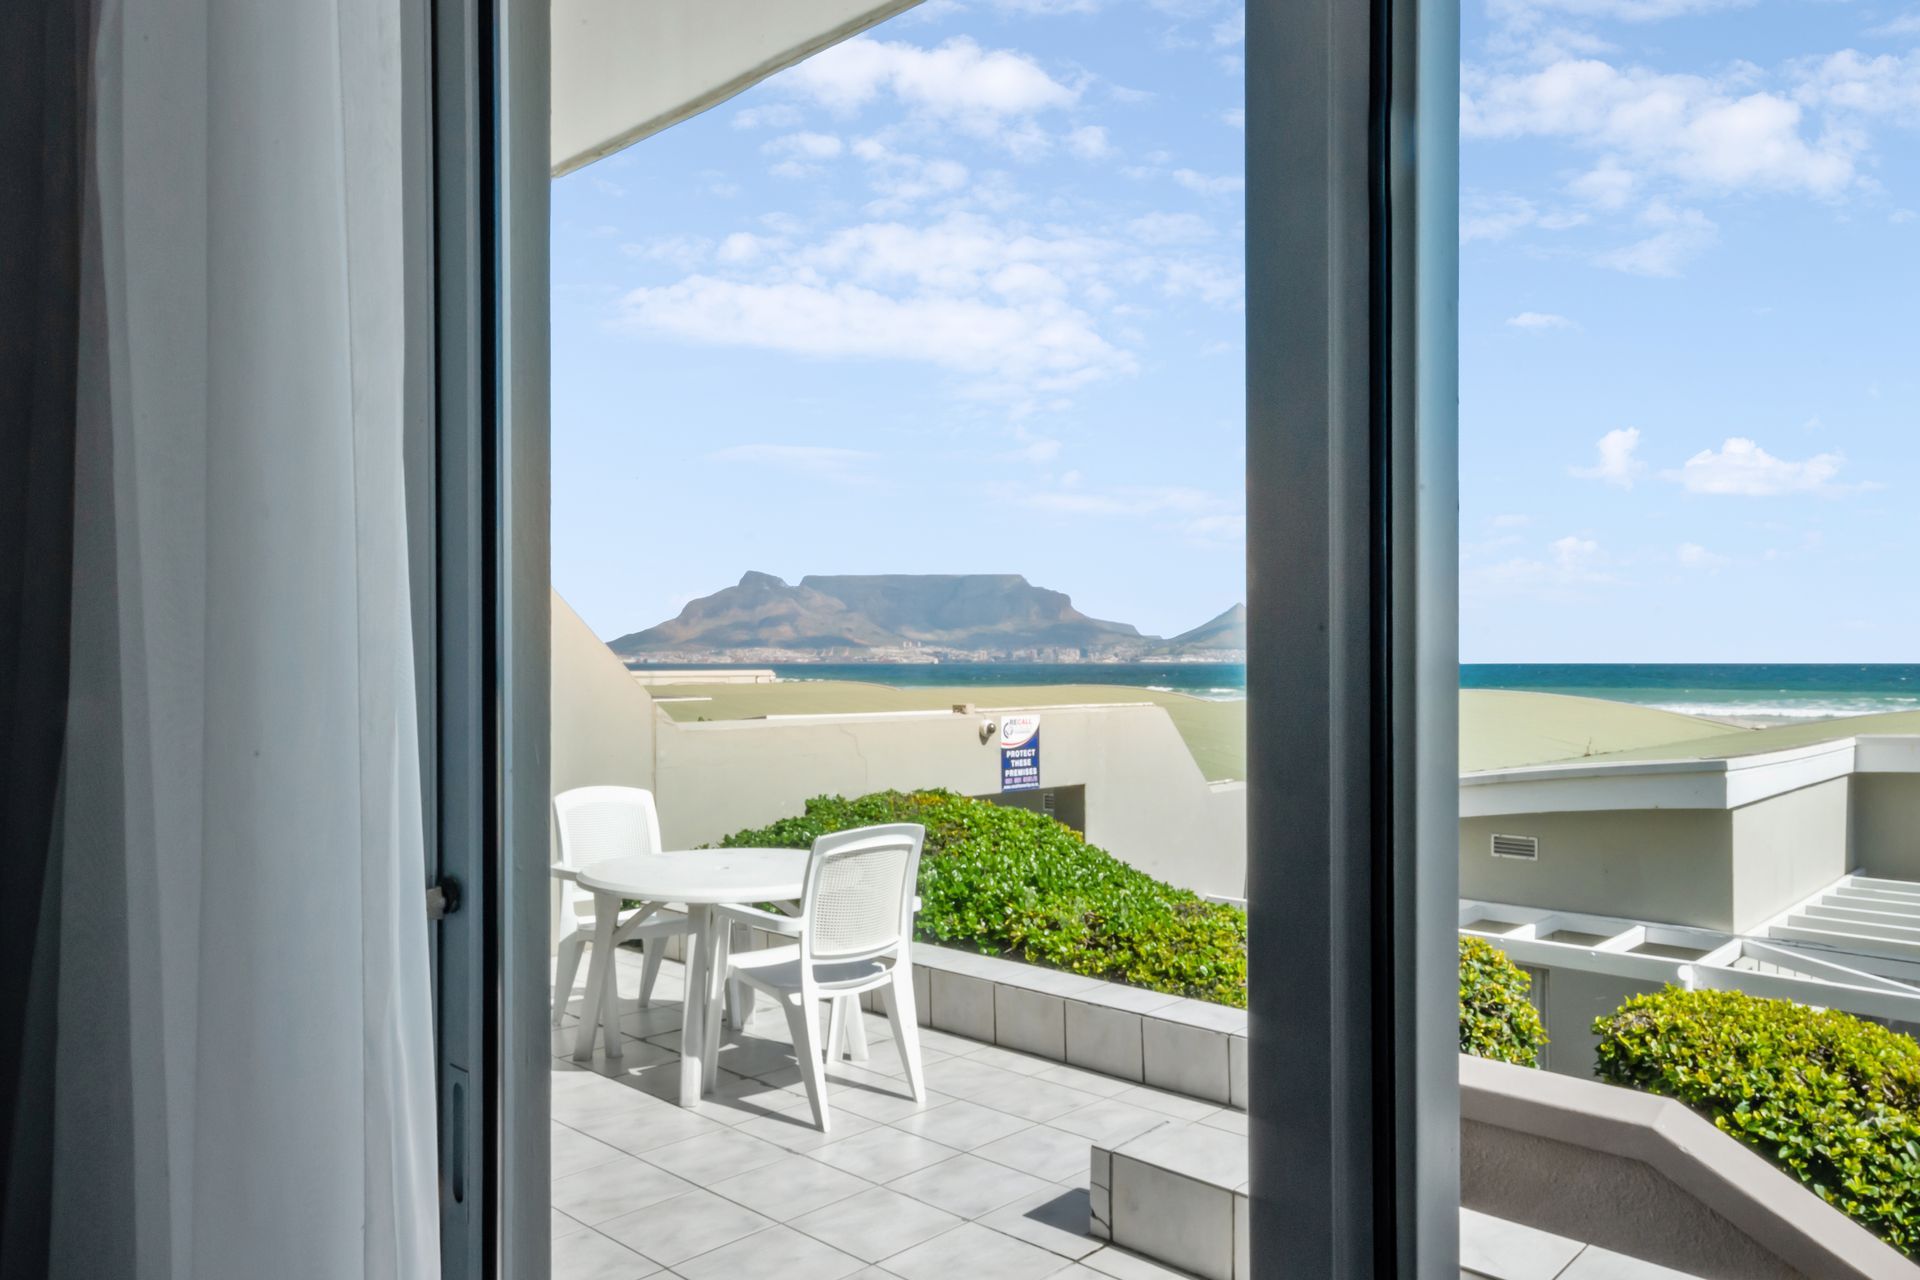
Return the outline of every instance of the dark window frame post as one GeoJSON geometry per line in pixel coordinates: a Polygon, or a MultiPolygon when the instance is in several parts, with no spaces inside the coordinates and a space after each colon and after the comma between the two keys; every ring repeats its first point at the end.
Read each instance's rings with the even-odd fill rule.
{"type": "Polygon", "coordinates": [[[432,619],[423,667],[433,687],[426,721],[431,878],[450,885],[458,903],[433,932],[440,1137],[442,1274],[449,1280],[544,1276],[550,1268],[547,997],[549,601],[549,162],[549,5],[543,0],[421,0],[407,48],[409,69],[430,87],[412,109],[431,173],[431,192],[410,192],[409,214],[432,245],[409,336],[432,353],[431,387],[408,387],[427,427],[409,434],[408,459],[432,479],[409,493],[420,578],[416,616],[432,619]]]}
{"type": "Polygon", "coordinates": [[[1247,14],[1250,1087],[1252,1250],[1258,1274],[1340,1278],[1457,1276],[1458,1108],[1454,985],[1457,913],[1457,382],[1455,361],[1458,23],[1455,0],[1253,0],[1247,14]]]}
{"type": "MultiPolygon", "coordinates": [[[[1252,0],[1247,12],[1249,737],[1250,1095],[1254,1259],[1259,1274],[1332,1277],[1457,1275],[1456,788],[1456,224],[1457,0],[1252,0]]],[[[446,1275],[545,1275],[547,1256],[545,938],[548,687],[547,5],[517,0],[445,0],[435,6],[438,344],[441,360],[472,358],[450,403],[448,369],[439,376],[440,855],[468,860],[471,943],[459,950],[479,1069],[473,1141],[483,1168],[479,1256],[449,1257],[446,1275]],[[449,773],[450,697],[480,752],[449,773]],[[449,539],[464,536],[472,555],[449,588],[449,539]],[[472,517],[444,505],[462,494],[472,517]]]]}

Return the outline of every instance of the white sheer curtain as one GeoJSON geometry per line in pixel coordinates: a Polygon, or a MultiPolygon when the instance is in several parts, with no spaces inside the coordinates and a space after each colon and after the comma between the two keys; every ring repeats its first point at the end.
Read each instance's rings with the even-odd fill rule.
{"type": "Polygon", "coordinates": [[[381,0],[177,0],[173,3],[105,2],[99,23],[83,346],[73,693],[65,789],[52,1243],[55,1275],[251,1280],[257,1277],[430,1277],[438,1274],[432,1043],[402,457],[401,47],[397,5],[381,0]]]}

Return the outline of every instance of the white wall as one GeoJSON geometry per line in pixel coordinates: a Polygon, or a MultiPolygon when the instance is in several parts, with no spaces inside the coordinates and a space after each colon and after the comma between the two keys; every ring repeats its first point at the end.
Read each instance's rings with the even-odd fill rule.
{"type": "MultiPolygon", "coordinates": [[[[877,790],[937,787],[989,797],[1000,789],[998,736],[982,739],[980,724],[991,712],[902,716],[840,716],[691,723],[662,720],[658,726],[657,775],[664,838],[671,846],[702,843],[800,811],[807,798],[827,793],[853,796],[877,790]]],[[[1087,840],[1159,878],[1212,895],[1243,896],[1245,874],[1245,785],[1209,785],[1165,711],[1153,705],[1041,709],[1041,785],[1085,787],[1087,840]]]]}
{"type": "Polygon", "coordinates": [[[1857,869],[1865,875],[1920,882],[1920,775],[1887,773],[1857,774],[1852,780],[1853,861],[1857,869]]]}
{"type": "Polygon", "coordinates": [[[1463,898],[1725,930],[1731,928],[1734,909],[1730,816],[1725,810],[1626,810],[1622,811],[1522,814],[1460,820],[1460,893],[1463,898]],[[1490,836],[1497,833],[1539,838],[1539,860],[1532,862],[1491,857],[1490,836]]]}
{"type": "MultiPolygon", "coordinates": [[[[617,657],[592,632],[557,593],[551,593],[550,766],[552,794],[587,785],[624,785],[654,790],[655,708],[646,690],[633,680],[617,657]]],[[[560,931],[558,887],[550,889],[550,933],[557,941],[560,931]]],[[[549,809],[550,841],[553,818],[549,809]]]]}
{"type": "Polygon", "coordinates": [[[1849,788],[1858,778],[1839,778],[1769,798],[1731,811],[1734,901],[1732,926],[1735,931],[1747,931],[1847,874],[1852,850],[1849,788]]]}

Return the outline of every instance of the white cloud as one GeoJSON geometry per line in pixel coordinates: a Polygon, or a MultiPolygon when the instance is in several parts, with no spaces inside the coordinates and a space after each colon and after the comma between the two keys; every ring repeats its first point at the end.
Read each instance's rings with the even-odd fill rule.
{"type": "Polygon", "coordinates": [[[779,84],[832,110],[850,113],[888,92],[908,107],[948,117],[1029,115],[1074,104],[1080,91],[1056,80],[1030,56],[1013,50],[987,50],[968,37],[955,37],[934,48],[861,36],[830,47],[801,62],[780,77],[779,84]]]}
{"type": "Polygon", "coordinates": [[[1221,117],[1222,122],[1232,128],[1243,129],[1245,125],[1245,113],[1244,108],[1232,108],[1222,112],[1221,117]]]}
{"type": "Polygon", "coordinates": [[[706,454],[707,460],[718,463],[768,467],[844,484],[862,484],[872,482],[865,469],[875,456],[867,451],[833,447],[757,443],[728,447],[706,454]]]}
{"type": "Polygon", "coordinates": [[[1567,317],[1557,314],[1527,311],[1512,316],[1505,323],[1509,326],[1529,331],[1542,331],[1562,329],[1578,329],[1578,325],[1567,317]]]}
{"type": "Polygon", "coordinates": [[[1609,558],[1595,539],[1570,534],[1547,545],[1545,556],[1522,556],[1479,567],[1466,575],[1463,583],[1472,594],[1532,596],[1552,601],[1578,596],[1585,587],[1618,583],[1621,579],[1611,570],[1609,558]]]}
{"type": "Polygon", "coordinates": [[[715,257],[719,262],[727,264],[744,264],[756,260],[764,254],[784,247],[785,241],[778,238],[761,236],[748,232],[735,232],[724,237],[715,251],[715,257]]]}
{"type": "Polygon", "coordinates": [[[1869,29],[1867,34],[1883,38],[1908,36],[1920,33],[1920,12],[1911,12],[1897,16],[1885,23],[1869,29]]]}
{"type": "Polygon", "coordinates": [[[1135,238],[1150,244],[1194,243],[1212,238],[1216,231],[1206,219],[1192,213],[1172,213],[1156,212],[1133,219],[1127,225],[1127,229],[1135,238]]]}
{"type": "Polygon", "coordinates": [[[733,127],[738,129],[771,128],[794,128],[802,122],[803,115],[795,106],[785,103],[772,103],[743,109],[735,113],[731,121],[733,127]]]}
{"type": "MultiPolygon", "coordinates": [[[[1911,123],[1920,117],[1920,49],[1904,55],[1869,56],[1851,49],[1795,63],[1791,70],[1798,82],[1794,95],[1797,100],[1811,106],[1824,107],[1847,117],[1891,117],[1911,123]]],[[[1911,30],[1901,34],[1920,32],[1920,14],[1895,21],[1912,23],[1911,30]]]]}
{"type": "Polygon", "coordinates": [[[1464,203],[1459,225],[1459,238],[1463,244],[1479,240],[1500,241],[1520,230],[1536,226],[1546,230],[1562,230],[1582,224],[1586,219],[1584,214],[1564,211],[1542,211],[1532,200],[1510,193],[1471,196],[1464,203]]]}
{"type": "Polygon", "coordinates": [[[1641,434],[1637,427],[1610,430],[1596,444],[1597,460],[1595,466],[1569,468],[1574,477],[1594,479],[1622,488],[1631,488],[1639,475],[1644,472],[1646,464],[1636,456],[1641,434]]]}
{"type": "Polygon", "coordinates": [[[1245,39],[1245,9],[1236,9],[1231,16],[1215,24],[1212,30],[1213,41],[1216,46],[1227,47],[1243,44],[1245,39]]]}
{"type": "MultiPolygon", "coordinates": [[[[1460,130],[1469,138],[1556,137],[1604,152],[1613,168],[1654,170],[1687,186],[1730,191],[1757,189],[1836,195],[1853,184],[1857,140],[1843,133],[1824,132],[1810,139],[1802,134],[1802,102],[1776,92],[1747,91],[1738,72],[1718,79],[1617,66],[1595,58],[1567,58],[1525,72],[1464,71],[1460,130]]],[[[1618,175],[1599,180],[1597,195],[1619,187],[1618,175]]]]}
{"type": "Polygon", "coordinates": [[[1679,470],[1663,473],[1664,477],[1679,481],[1690,493],[1763,497],[1802,493],[1833,493],[1841,489],[1835,482],[1845,460],[1838,454],[1824,453],[1799,461],[1784,460],[1769,454],[1750,438],[1729,437],[1719,450],[1703,450],[1687,460],[1679,470]]]}
{"type": "Polygon", "coordinates": [[[1568,191],[1578,198],[1604,209],[1622,208],[1631,198],[1638,184],[1637,176],[1613,159],[1604,159],[1592,169],[1568,183],[1568,191]]]}
{"type": "Polygon", "coordinates": [[[1007,460],[1037,464],[1049,462],[1057,458],[1063,447],[1062,442],[1057,439],[1034,435],[1023,428],[1016,427],[1014,434],[1018,447],[1002,455],[1007,460]]]}
{"type": "Polygon", "coordinates": [[[771,139],[760,148],[765,155],[782,158],[769,170],[777,176],[798,179],[808,178],[822,172],[822,166],[816,162],[838,158],[845,149],[842,140],[835,135],[812,132],[798,132],[771,139]]]}
{"type": "Polygon", "coordinates": [[[1224,195],[1238,193],[1244,189],[1244,178],[1237,175],[1205,175],[1191,169],[1175,170],[1172,176],[1179,185],[1197,193],[1208,195],[1224,195]]]}
{"type": "Polygon", "coordinates": [[[1078,473],[1070,472],[1055,490],[1009,493],[1014,500],[1033,509],[1058,515],[1104,518],[1141,519],[1204,547],[1237,547],[1245,537],[1245,518],[1238,499],[1187,486],[1125,486],[1103,491],[1086,490],[1078,473]]]}
{"type": "Polygon", "coordinates": [[[996,8],[1014,12],[1043,16],[1077,13],[1083,14],[1097,12],[1100,7],[1099,0],[992,0],[996,8]]]}
{"type": "Polygon", "coordinates": [[[665,263],[677,269],[688,270],[701,263],[712,249],[712,242],[702,237],[683,235],[657,237],[647,241],[622,245],[622,251],[629,256],[648,261],[665,263]]]}
{"type": "Polygon", "coordinates": [[[917,202],[956,191],[965,186],[970,176],[969,168],[960,162],[944,158],[929,159],[920,155],[894,150],[876,138],[862,138],[853,143],[852,153],[868,165],[868,181],[877,198],[867,206],[867,212],[875,216],[890,216],[900,213],[917,202]]]}
{"type": "Polygon", "coordinates": [[[1114,151],[1104,127],[1092,125],[1086,125],[1075,128],[1066,135],[1066,144],[1075,154],[1086,159],[1099,159],[1111,155],[1114,151]]]}
{"type": "Polygon", "coordinates": [[[925,293],[894,296],[852,283],[823,284],[792,280],[774,283],[744,283],[695,274],[671,286],[634,289],[622,302],[625,324],[704,343],[758,347],[814,357],[888,359],[920,362],[986,378],[1008,392],[1069,389],[1134,368],[1132,356],[1106,342],[1085,314],[1062,303],[1038,303],[1025,296],[1015,304],[979,297],[959,297],[925,293]]]}
{"type": "Polygon", "coordinates": [[[1597,265],[1630,274],[1654,277],[1673,277],[1679,275],[1683,267],[1715,242],[1718,232],[1717,226],[1697,209],[1674,209],[1658,200],[1643,212],[1639,221],[1652,232],[1640,240],[1600,254],[1594,259],[1597,265]]]}
{"type": "Polygon", "coordinates": [[[811,159],[834,159],[843,153],[844,146],[840,138],[834,135],[814,132],[797,132],[772,139],[762,146],[763,153],[774,155],[788,155],[811,159]]]}
{"type": "Polygon", "coordinates": [[[1701,570],[1716,570],[1725,566],[1731,562],[1729,557],[1713,552],[1698,543],[1681,543],[1676,550],[1676,558],[1683,567],[1701,570]]]}
{"type": "Polygon", "coordinates": [[[1677,17],[1749,6],[1754,0],[1491,0],[1490,9],[1494,14],[1524,26],[1532,24],[1542,11],[1555,11],[1579,18],[1598,18],[1637,23],[1654,22],[1677,17]]]}

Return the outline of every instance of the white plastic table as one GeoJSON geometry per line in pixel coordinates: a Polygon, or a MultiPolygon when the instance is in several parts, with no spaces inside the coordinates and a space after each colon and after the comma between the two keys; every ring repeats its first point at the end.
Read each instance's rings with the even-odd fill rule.
{"type": "Polygon", "coordinates": [[[706,1059],[709,1049],[708,1019],[720,1016],[719,1001],[726,977],[711,964],[717,933],[713,905],[792,901],[801,898],[809,849],[729,848],[638,855],[590,864],[578,872],[578,884],[595,894],[595,931],[587,988],[573,1056],[580,1061],[591,1061],[597,1029],[605,1027],[605,1053],[610,1060],[622,1056],[613,967],[613,933],[622,899],[686,904],[693,929],[687,939],[680,1065],[680,1106],[697,1106],[707,1081],[715,1075],[706,1059]]]}

